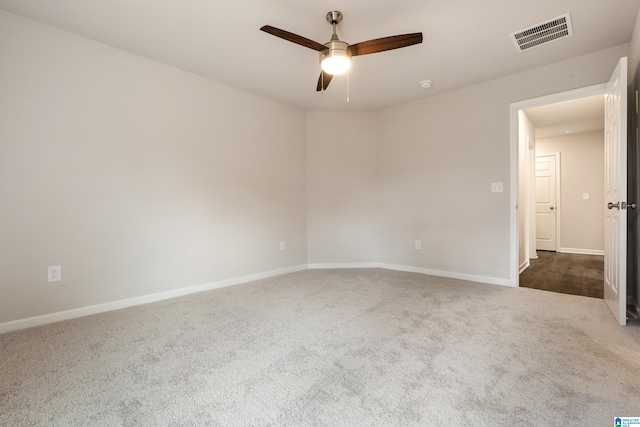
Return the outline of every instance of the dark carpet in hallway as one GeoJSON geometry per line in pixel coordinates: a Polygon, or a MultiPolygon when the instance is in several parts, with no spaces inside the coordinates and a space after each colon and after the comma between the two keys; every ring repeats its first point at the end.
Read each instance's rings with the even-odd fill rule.
{"type": "Polygon", "coordinates": [[[541,251],[537,251],[538,259],[532,259],[529,267],[520,274],[520,286],[568,294],[599,298],[604,298],[604,256],[575,254],[541,251]]]}

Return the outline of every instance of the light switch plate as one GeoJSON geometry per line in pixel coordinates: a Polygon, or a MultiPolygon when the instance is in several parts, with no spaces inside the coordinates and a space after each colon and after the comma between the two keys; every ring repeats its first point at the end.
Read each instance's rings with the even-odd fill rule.
{"type": "Polygon", "coordinates": [[[589,200],[589,193],[583,193],[583,200],[589,200]]]}

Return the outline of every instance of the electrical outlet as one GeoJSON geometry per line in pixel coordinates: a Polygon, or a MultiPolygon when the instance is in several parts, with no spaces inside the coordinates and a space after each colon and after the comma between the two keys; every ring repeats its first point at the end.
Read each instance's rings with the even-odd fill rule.
{"type": "Polygon", "coordinates": [[[284,241],[280,241],[280,250],[283,251],[286,249],[286,242],[284,241]]]}
{"type": "Polygon", "coordinates": [[[589,197],[589,193],[583,193],[583,200],[589,200],[590,196],[589,197]]]}
{"type": "Polygon", "coordinates": [[[422,245],[421,240],[415,240],[415,249],[420,250],[422,245]]]}
{"type": "Polygon", "coordinates": [[[54,282],[61,281],[61,266],[57,265],[59,266],[48,266],[47,271],[47,282],[54,282]]]}
{"type": "Polygon", "coordinates": [[[498,192],[503,192],[503,182],[493,182],[491,185],[491,191],[495,193],[498,192]]]}

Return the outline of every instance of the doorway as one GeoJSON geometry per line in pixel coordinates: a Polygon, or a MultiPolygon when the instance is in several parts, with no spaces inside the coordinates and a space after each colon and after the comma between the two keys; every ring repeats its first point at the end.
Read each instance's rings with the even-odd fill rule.
{"type": "Polygon", "coordinates": [[[513,286],[518,286],[519,276],[518,262],[522,247],[530,247],[530,242],[525,246],[519,238],[522,225],[531,215],[525,210],[530,197],[526,191],[520,194],[517,188],[527,180],[520,179],[518,166],[525,154],[531,152],[531,147],[526,148],[527,152],[520,156],[520,148],[525,142],[530,144],[530,138],[524,138],[518,118],[524,108],[543,105],[565,100],[575,99],[591,95],[605,94],[605,115],[604,141],[605,155],[604,170],[605,174],[604,275],[604,302],[620,326],[626,325],[628,307],[627,282],[627,255],[632,253],[628,250],[627,205],[635,209],[635,203],[627,204],[628,159],[627,120],[627,57],[622,57],[618,62],[608,82],[601,85],[597,85],[510,104],[510,159],[511,171],[510,178],[511,186],[510,199],[512,203],[510,210],[510,232],[511,263],[510,280],[513,286]]]}
{"type": "Polygon", "coordinates": [[[587,87],[514,103],[510,105],[512,147],[511,154],[511,170],[512,182],[518,185],[511,185],[511,199],[516,201],[516,208],[511,210],[511,265],[519,266],[519,269],[511,269],[510,280],[514,286],[519,286],[519,274],[528,268],[532,260],[537,259],[535,236],[535,195],[532,190],[535,186],[534,179],[536,147],[536,133],[534,125],[530,120],[523,125],[520,124],[525,110],[534,108],[598,95],[603,97],[606,89],[606,83],[587,87]]]}
{"type": "MultiPolygon", "coordinates": [[[[529,222],[531,242],[523,242],[530,245],[532,256],[520,270],[519,286],[603,299],[604,287],[604,217],[602,207],[604,203],[604,96],[600,94],[521,110],[521,123],[523,128],[528,128],[534,139],[533,149],[534,167],[521,171],[520,177],[534,186],[520,185],[524,201],[527,193],[533,193],[533,203],[528,206],[525,200],[523,207],[533,219],[529,222]],[[525,178],[526,173],[533,176],[525,178]]],[[[520,156],[528,154],[521,151],[520,156]]]]}

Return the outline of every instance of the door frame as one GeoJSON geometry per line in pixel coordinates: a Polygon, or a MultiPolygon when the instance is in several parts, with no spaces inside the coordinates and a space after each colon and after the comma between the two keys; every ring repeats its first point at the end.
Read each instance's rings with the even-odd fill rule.
{"type": "Polygon", "coordinates": [[[510,286],[519,287],[519,232],[518,209],[518,187],[519,135],[519,125],[518,114],[519,110],[570,100],[581,98],[593,95],[605,94],[606,83],[602,83],[594,85],[544,96],[511,103],[509,107],[510,125],[510,243],[509,282],[510,286]]]}
{"type": "MultiPolygon", "coordinates": [[[[561,152],[556,152],[544,153],[538,154],[534,152],[534,159],[541,157],[554,157],[555,179],[555,211],[556,217],[555,224],[556,242],[555,251],[560,253],[562,248],[561,241],[561,199],[561,152]]],[[[533,171],[534,179],[534,187],[535,185],[535,170],[533,171]]],[[[535,241],[537,236],[532,236],[535,241]]]]}

